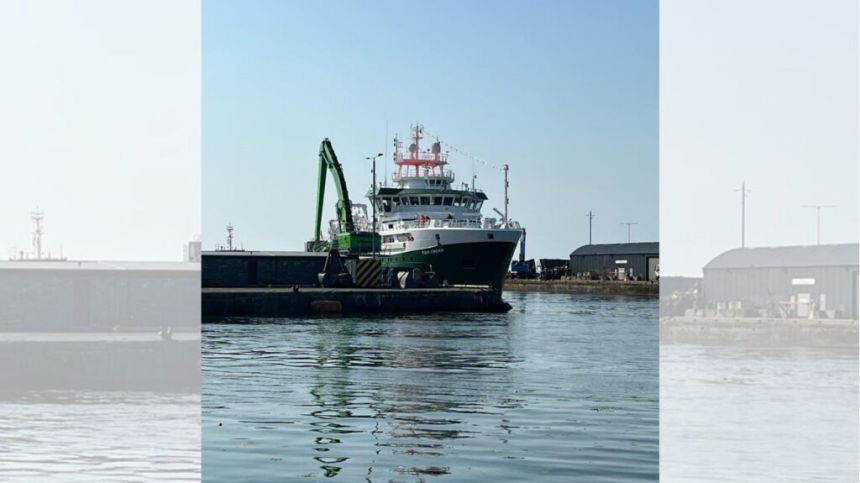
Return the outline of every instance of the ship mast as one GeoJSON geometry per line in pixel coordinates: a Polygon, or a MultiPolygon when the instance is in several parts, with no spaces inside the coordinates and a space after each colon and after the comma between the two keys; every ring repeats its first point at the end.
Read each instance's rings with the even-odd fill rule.
{"type": "Polygon", "coordinates": [[[508,218],[509,198],[508,194],[509,184],[508,178],[509,166],[508,164],[504,164],[504,218],[504,224],[507,229],[508,225],[508,218]]]}

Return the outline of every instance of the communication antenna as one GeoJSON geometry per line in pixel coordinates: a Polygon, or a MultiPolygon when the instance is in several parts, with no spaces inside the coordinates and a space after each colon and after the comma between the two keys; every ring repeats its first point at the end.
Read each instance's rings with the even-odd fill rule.
{"type": "Polygon", "coordinates": [[[37,207],[35,211],[31,212],[31,218],[34,224],[33,239],[33,246],[35,258],[38,260],[42,259],[42,237],[43,233],[42,222],[44,218],[44,213],[37,207]]]}
{"type": "Polygon", "coordinates": [[[227,250],[229,251],[233,251],[233,235],[234,227],[232,223],[228,223],[226,227],[227,233],[227,250]]]}

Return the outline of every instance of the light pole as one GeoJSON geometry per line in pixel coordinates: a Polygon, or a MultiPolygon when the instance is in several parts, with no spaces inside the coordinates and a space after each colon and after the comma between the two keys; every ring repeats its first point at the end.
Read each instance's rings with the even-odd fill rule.
{"type": "Polygon", "coordinates": [[[834,208],[836,205],[803,205],[802,208],[812,208],[816,209],[817,220],[816,227],[817,239],[817,244],[820,245],[820,217],[822,208],[834,208]]]}
{"type": "Polygon", "coordinates": [[[627,225],[627,231],[628,237],[627,242],[630,243],[631,241],[631,226],[634,225],[639,224],[636,222],[622,222],[619,224],[626,225],[627,225]]]}
{"type": "Polygon", "coordinates": [[[372,256],[374,260],[376,257],[375,243],[378,235],[377,232],[377,219],[376,208],[377,202],[376,193],[377,191],[376,186],[377,182],[376,173],[376,159],[383,156],[383,153],[379,153],[374,156],[369,156],[364,159],[368,160],[372,160],[372,213],[372,256]]]}

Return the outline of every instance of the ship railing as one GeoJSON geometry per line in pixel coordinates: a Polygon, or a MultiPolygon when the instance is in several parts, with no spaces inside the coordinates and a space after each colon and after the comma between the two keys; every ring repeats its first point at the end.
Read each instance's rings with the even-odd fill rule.
{"type": "Polygon", "coordinates": [[[427,179],[441,179],[450,183],[454,183],[455,177],[453,171],[449,170],[442,170],[440,171],[432,171],[415,174],[403,174],[395,172],[392,176],[393,181],[398,182],[404,180],[427,179]]]}
{"type": "Polygon", "coordinates": [[[484,229],[499,228],[502,226],[490,220],[462,219],[419,219],[415,220],[403,221],[395,224],[395,228],[401,230],[415,228],[461,228],[484,229]]]}
{"type": "Polygon", "coordinates": [[[395,155],[395,163],[399,164],[420,163],[447,163],[448,155],[445,153],[434,154],[430,153],[410,153],[407,157],[400,154],[395,155]]]}

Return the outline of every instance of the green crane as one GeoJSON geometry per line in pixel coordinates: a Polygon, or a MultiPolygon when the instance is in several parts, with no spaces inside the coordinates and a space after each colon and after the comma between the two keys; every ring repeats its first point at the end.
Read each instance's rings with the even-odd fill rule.
{"type": "Polygon", "coordinates": [[[325,138],[321,144],[319,154],[319,169],[314,239],[306,244],[307,251],[326,251],[334,249],[350,254],[362,254],[380,251],[380,240],[378,234],[370,232],[361,232],[356,230],[352,214],[352,207],[342,169],[329,139],[325,138]],[[330,171],[334,180],[338,196],[338,200],[336,206],[339,231],[332,245],[322,239],[322,233],[321,229],[326,181],[328,171],[330,171]]]}

